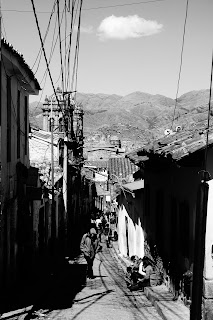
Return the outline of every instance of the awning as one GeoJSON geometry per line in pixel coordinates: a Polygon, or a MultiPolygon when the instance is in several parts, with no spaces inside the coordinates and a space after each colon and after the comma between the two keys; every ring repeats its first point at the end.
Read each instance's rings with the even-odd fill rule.
{"type": "Polygon", "coordinates": [[[123,188],[127,189],[131,191],[140,190],[138,189],[143,189],[144,187],[144,180],[140,179],[142,180],[139,180],[129,183],[123,185],[123,188]]]}

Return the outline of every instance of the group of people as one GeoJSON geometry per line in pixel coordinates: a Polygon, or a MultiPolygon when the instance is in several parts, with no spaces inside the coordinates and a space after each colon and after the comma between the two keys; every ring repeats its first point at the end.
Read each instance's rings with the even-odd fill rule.
{"type": "MultiPolygon", "coordinates": [[[[97,219],[92,220],[91,218],[90,228],[88,232],[84,234],[81,240],[80,247],[80,251],[82,252],[87,263],[87,277],[91,279],[95,278],[94,277],[93,270],[93,265],[96,253],[102,251],[102,247],[100,243],[101,241],[101,236],[103,232],[107,229],[107,220],[104,216],[95,218],[97,219]]],[[[127,269],[126,276],[126,280],[128,288],[132,291],[142,289],[145,287],[150,286],[150,278],[153,273],[154,275],[154,262],[146,256],[140,258],[136,255],[134,255],[130,258],[131,262],[127,269]]]]}
{"type": "Polygon", "coordinates": [[[151,275],[154,274],[154,262],[146,256],[142,257],[144,258],[139,258],[136,254],[130,258],[131,260],[131,264],[127,267],[126,278],[127,285],[131,292],[132,291],[139,290],[139,289],[143,290],[144,286],[145,287],[151,286],[150,279],[151,275]]]}
{"type": "Polygon", "coordinates": [[[107,218],[103,215],[96,216],[92,213],[90,223],[90,228],[88,232],[84,234],[81,240],[80,247],[80,251],[82,252],[87,263],[87,277],[91,279],[94,278],[93,269],[93,265],[96,253],[100,251],[102,251],[102,247],[100,243],[102,242],[102,235],[104,231],[107,227],[107,218]]]}

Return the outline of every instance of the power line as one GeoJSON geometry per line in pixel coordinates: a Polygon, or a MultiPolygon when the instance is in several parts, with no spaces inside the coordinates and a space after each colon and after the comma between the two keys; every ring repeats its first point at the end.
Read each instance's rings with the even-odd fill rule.
{"type": "Polygon", "coordinates": [[[77,79],[78,63],[79,51],[80,35],[81,16],[81,15],[83,0],[81,0],[80,4],[79,15],[78,27],[77,36],[76,45],[75,54],[73,70],[71,86],[71,91],[73,91],[74,85],[74,76],[75,78],[75,92],[77,88],[77,79]]]}
{"type": "Polygon", "coordinates": [[[180,65],[178,78],[177,89],[176,93],[175,104],[173,116],[172,122],[171,129],[172,130],[175,118],[175,114],[177,105],[177,99],[179,91],[180,80],[182,68],[183,58],[183,53],[185,40],[186,26],[187,19],[188,15],[188,6],[189,0],[187,0],[186,6],[186,10],[184,24],[183,34],[182,41],[181,55],[180,60],[180,65]]]}
{"type": "MultiPolygon", "coordinates": [[[[70,30],[71,30],[69,36],[70,36],[68,49],[68,53],[67,70],[67,79],[66,90],[68,90],[69,79],[70,69],[70,56],[72,40],[72,35],[75,22],[77,15],[77,9],[76,11],[75,18],[74,15],[74,11],[75,5],[77,1],[77,0],[76,1],[72,1],[71,19],[70,30]]],[[[77,8],[79,4],[79,0],[78,1],[77,6],[77,8]]]]}
{"type": "Polygon", "coordinates": [[[59,0],[57,0],[57,12],[58,22],[58,26],[59,42],[60,58],[61,68],[62,84],[62,92],[64,92],[64,76],[63,69],[62,54],[61,38],[60,20],[59,5],[59,0]]]}
{"type": "Polygon", "coordinates": [[[128,6],[137,5],[151,3],[158,2],[167,1],[165,0],[150,0],[148,1],[144,1],[132,3],[129,3],[117,5],[106,6],[98,7],[89,8],[81,9],[84,11],[94,10],[108,8],[121,7],[128,6]]]}
{"type": "Polygon", "coordinates": [[[51,82],[55,96],[59,107],[60,107],[59,101],[57,96],[53,81],[50,71],[49,66],[49,62],[48,64],[46,53],[44,47],[43,41],[41,35],[41,33],[37,17],[36,10],[35,12],[34,0],[31,0],[32,5],[37,27],[40,39],[43,52],[44,56],[48,71],[51,82]]]}
{"type": "MultiPolygon", "coordinates": [[[[132,3],[121,4],[108,6],[95,7],[89,8],[85,8],[81,10],[83,11],[93,10],[102,9],[115,7],[119,7],[130,6],[143,4],[152,3],[167,1],[168,0],[151,0],[147,1],[143,1],[132,3]]],[[[12,12],[26,13],[30,13],[33,11],[29,10],[19,10],[9,9],[5,9],[1,11],[12,12]]],[[[47,11],[36,11],[36,13],[42,13],[47,14],[51,12],[47,11]]]]}
{"type": "MultiPolygon", "coordinates": [[[[56,0],[55,1],[53,5],[52,11],[49,19],[47,28],[44,38],[43,42],[45,43],[46,38],[49,31],[51,21],[55,8],[56,0]]],[[[35,75],[38,70],[40,64],[41,58],[42,48],[40,48],[40,49],[37,56],[35,61],[32,67],[32,69],[33,69],[38,59],[39,58],[39,62],[36,70],[34,73],[35,75]],[[40,59],[39,57],[40,56],[40,59]]]]}
{"type": "Polygon", "coordinates": [[[207,153],[208,149],[209,135],[210,118],[211,112],[211,103],[212,89],[212,85],[213,69],[213,51],[212,53],[212,61],[211,68],[210,85],[209,98],[208,109],[208,113],[207,128],[206,137],[206,141],[205,156],[204,169],[206,172],[207,162],[207,153]]]}

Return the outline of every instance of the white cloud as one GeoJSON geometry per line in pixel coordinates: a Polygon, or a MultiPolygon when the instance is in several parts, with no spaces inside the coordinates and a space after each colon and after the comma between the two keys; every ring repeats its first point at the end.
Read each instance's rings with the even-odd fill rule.
{"type": "Polygon", "coordinates": [[[149,36],[158,33],[162,30],[163,26],[155,21],[147,20],[136,15],[124,17],[123,16],[119,17],[113,15],[104,19],[100,24],[98,28],[98,35],[101,40],[112,39],[117,39],[124,40],[130,38],[139,38],[143,36],[149,36]]]}

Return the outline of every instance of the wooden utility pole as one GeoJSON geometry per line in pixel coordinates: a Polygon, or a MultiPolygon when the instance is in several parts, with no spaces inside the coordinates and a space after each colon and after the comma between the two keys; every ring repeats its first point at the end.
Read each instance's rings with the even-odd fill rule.
{"type": "Polygon", "coordinates": [[[67,205],[68,197],[67,199],[68,187],[67,183],[68,169],[68,149],[67,144],[68,140],[67,135],[64,137],[64,141],[63,158],[63,197],[64,201],[65,213],[67,213],[67,205]]]}
{"type": "Polygon", "coordinates": [[[55,231],[56,226],[55,222],[55,211],[54,192],[54,144],[53,133],[54,129],[53,110],[53,97],[51,97],[51,192],[52,196],[51,211],[51,230],[52,246],[53,252],[54,250],[55,237],[56,229],[55,231]]]}
{"type": "Polygon", "coordinates": [[[64,99],[64,126],[64,140],[63,159],[63,195],[65,211],[67,214],[68,202],[68,142],[72,139],[71,135],[72,127],[72,120],[71,111],[72,113],[70,102],[70,94],[75,92],[77,91],[68,91],[70,92],[65,92],[63,93],[63,97],[67,96],[67,99],[64,99]]]}

